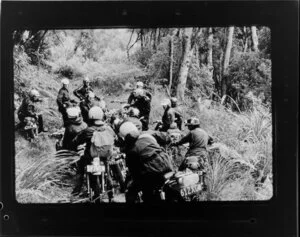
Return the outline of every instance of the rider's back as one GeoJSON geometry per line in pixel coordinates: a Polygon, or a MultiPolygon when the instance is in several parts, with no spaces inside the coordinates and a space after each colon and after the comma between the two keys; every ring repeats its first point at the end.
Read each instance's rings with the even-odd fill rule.
{"type": "Polygon", "coordinates": [[[188,155],[196,155],[204,149],[206,149],[208,142],[209,136],[204,130],[200,128],[193,129],[195,130],[190,131],[190,135],[189,148],[188,155]]]}

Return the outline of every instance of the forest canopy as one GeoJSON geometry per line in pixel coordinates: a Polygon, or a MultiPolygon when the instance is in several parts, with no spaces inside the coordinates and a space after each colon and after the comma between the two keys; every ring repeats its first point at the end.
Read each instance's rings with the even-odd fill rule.
{"type": "MultiPolygon", "coordinates": [[[[177,96],[180,101],[184,101],[187,96],[195,101],[199,97],[216,101],[221,101],[225,104],[235,103],[234,109],[245,110],[250,106],[248,97],[249,93],[261,99],[263,103],[270,105],[271,99],[271,33],[269,28],[258,26],[232,27],[173,28],[90,30],[23,30],[15,31],[13,35],[15,46],[14,50],[15,68],[19,69],[27,65],[32,65],[53,72],[59,77],[66,77],[70,79],[78,78],[87,75],[97,84],[111,87],[113,93],[117,92],[122,89],[121,84],[127,81],[132,81],[136,78],[144,81],[147,85],[156,84],[168,88],[171,95],[177,96]]],[[[20,91],[30,83],[30,78],[17,73],[17,81],[20,86],[20,91]]]]}

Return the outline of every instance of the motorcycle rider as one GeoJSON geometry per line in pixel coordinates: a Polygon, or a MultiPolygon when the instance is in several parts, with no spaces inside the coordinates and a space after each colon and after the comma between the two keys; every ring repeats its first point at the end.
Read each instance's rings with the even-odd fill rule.
{"type": "Polygon", "coordinates": [[[194,157],[197,157],[199,166],[201,166],[205,169],[207,166],[208,153],[207,148],[209,140],[211,139],[207,132],[200,128],[200,122],[198,118],[194,117],[188,119],[186,124],[190,132],[179,141],[174,143],[173,144],[173,145],[178,146],[187,143],[189,143],[189,148],[185,156],[186,157],[179,169],[180,170],[187,168],[193,163],[194,163],[194,157]]]}
{"type": "Polygon", "coordinates": [[[93,90],[90,85],[90,79],[87,77],[86,76],[83,80],[83,84],[79,87],[73,91],[73,94],[81,100],[81,101],[86,99],[88,96],[89,92],[93,92],[93,90]]]}
{"type": "MultiPolygon", "coordinates": [[[[83,130],[74,138],[72,142],[72,146],[77,147],[82,144],[86,143],[86,147],[83,155],[80,159],[78,163],[78,174],[76,178],[78,182],[72,193],[73,194],[79,194],[83,183],[84,171],[85,166],[91,162],[94,156],[91,151],[92,139],[93,135],[95,131],[101,131],[101,132],[105,131],[107,136],[106,139],[109,140],[114,140],[116,135],[111,127],[106,125],[103,121],[104,114],[101,108],[97,106],[90,108],[88,115],[91,123],[87,128],[83,130]]],[[[106,168],[107,166],[107,159],[112,153],[112,148],[107,151],[107,157],[100,157],[100,159],[104,161],[106,168]]],[[[108,189],[112,189],[112,181],[109,173],[107,173],[108,184],[108,189]]],[[[110,199],[114,198],[113,197],[113,192],[108,193],[110,199]]]]}
{"type": "Polygon", "coordinates": [[[162,117],[162,122],[157,125],[155,129],[156,130],[161,126],[159,130],[159,131],[166,132],[170,129],[170,125],[174,123],[175,123],[175,111],[172,107],[171,109],[171,103],[170,99],[165,99],[161,104],[164,110],[164,113],[162,117]]]}
{"type": "Polygon", "coordinates": [[[32,89],[29,93],[29,95],[24,98],[21,105],[18,110],[17,114],[20,121],[22,127],[24,127],[26,125],[25,118],[28,117],[34,118],[38,125],[38,132],[46,132],[49,130],[48,129],[44,127],[43,121],[43,117],[41,113],[39,113],[36,107],[36,103],[38,102],[42,102],[42,100],[38,91],[34,89],[32,89]]]}
{"type": "Polygon", "coordinates": [[[151,110],[151,101],[152,97],[151,93],[145,90],[144,88],[144,84],[141,82],[137,82],[136,87],[136,88],[130,95],[128,99],[128,104],[132,107],[136,107],[140,112],[140,116],[142,124],[143,125],[142,128],[143,131],[148,130],[149,122],[149,117],[151,110]]]}
{"type": "Polygon", "coordinates": [[[139,81],[136,83],[136,87],[135,90],[132,91],[128,99],[128,104],[130,104],[135,103],[133,102],[137,99],[136,90],[138,89],[142,90],[146,97],[147,96],[151,102],[152,97],[151,93],[144,89],[144,83],[139,81]]]}
{"type": "Polygon", "coordinates": [[[83,118],[83,121],[88,124],[89,124],[89,111],[93,106],[97,106],[97,104],[95,100],[95,94],[93,92],[89,92],[85,99],[84,100],[80,102],[79,106],[80,106],[81,113],[83,118]]]}
{"type": "Polygon", "coordinates": [[[69,123],[68,124],[65,130],[65,131],[62,143],[62,147],[63,149],[72,150],[76,150],[76,147],[73,146],[72,141],[76,136],[78,134],[83,130],[87,128],[87,125],[83,120],[80,114],[80,110],[79,108],[71,107],[73,108],[68,108],[66,111],[69,123]]]}
{"type": "Polygon", "coordinates": [[[175,115],[175,121],[177,125],[178,129],[182,130],[183,118],[182,114],[177,106],[177,103],[178,101],[176,97],[171,97],[171,107],[174,111],[175,115]]]}
{"type": "Polygon", "coordinates": [[[154,137],[149,134],[145,133],[142,134],[132,122],[125,122],[120,126],[119,135],[125,145],[121,148],[126,155],[126,161],[133,184],[128,189],[126,196],[127,202],[134,202],[138,192],[142,190],[142,198],[145,203],[154,202],[160,200],[157,190],[158,191],[164,183],[163,175],[174,170],[173,169],[172,163],[166,152],[159,146],[154,137]]]}
{"type": "Polygon", "coordinates": [[[132,124],[135,124],[139,131],[142,131],[142,123],[139,118],[140,111],[136,108],[131,108],[133,107],[129,108],[129,109],[127,113],[128,115],[129,116],[124,119],[124,122],[128,122],[127,121],[134,123],[132,124]]]}
{"type": "Polygon", "coordinates": [[[58,109],[61,114],[62,114],[63,122],[63,126],[66,127],[67,125],[68,116],[67,115],[66,110],[69,104],[70,100],[69,89],[68,91],[69,80],[66,78],[65,78],[61,80],[62,86],[63,87],[59,90],[57,98],[58,109]]]}

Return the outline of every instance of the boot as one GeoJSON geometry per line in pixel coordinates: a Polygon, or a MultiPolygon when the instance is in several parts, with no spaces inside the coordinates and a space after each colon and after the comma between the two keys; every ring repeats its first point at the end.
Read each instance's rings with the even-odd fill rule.
{"type": "Polygon", "coordinates": [[[38,131],[39,133],[44,132],[48,132],[48,130],[45,126],[44,128],[42,115],[38,115],[38,127],[39,127],[38,131]]]}
{"type": "Polygon", "coordinates": [[[79,174],[77,174],[75,180],[76,178],[76,185],[72,192],[72,195],[79,195],[81,191],[83,183],[83,175],[79,174]]]}

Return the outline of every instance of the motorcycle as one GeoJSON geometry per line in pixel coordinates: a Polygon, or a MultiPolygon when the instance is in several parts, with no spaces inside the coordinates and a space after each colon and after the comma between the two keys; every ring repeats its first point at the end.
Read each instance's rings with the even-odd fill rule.
{"type": "Polygon", "coordinates": [[[117,155],[113,155],[105,162],[98,157],[93,158],[91,164],[87,165],[85,170],[85,174],[88,194],[90,202],[96,203],[103,201],[103,199],[108,198],[108,202],[112,202],[113,194],[114,194],[116,185],[120,187],[121,191],[125,190],[124,189],[125,180],[127,169],[126,171],[126,166],[124,160],[124,155],[120,154],[117,155]]]}
{"type": "Polygon", "coordinates": [[[85,172],[87,185],[87,189],[90,202],[99,202],[103,199],[105,194],[107,194],[107,187],[106,183],[107,179],[106,171],[106,167],[103,161],[100,161],[100,157],[96,157],[92,160],[91,164],[86,166],[85,172]]]}
{"type": "Polygon", "coordinates": [[[55,144],[56,151],[57,151],[61,150],[63,146],[62,141],[63,141],[64,131],[65,129],[63,128],[59,130],[50,134],[49,135],[50,138],[54,138],[56,139],[55,144]]]}
{"type": "Polygon", "coordinates": [[[25,125],[23,129],[24,130],[26,139],[28,139],[30,141],[34,140],[38,135],[38,128],[37,119],[32,117],[25,117],[24,122],[25,125]]]}
{"type": "MultiPolygon", "coordinates": [[[[200,172],[195,173],[188,169],[183,171],[171,172],[167,173],[163,176],[164,182],[162,186],[158,189],[153,191],[153,202],[159,201],[168,202],[177,202],[198,201],[200,195],[204,188],[204,173],[199,171],[200,172]]],[[[127,184],[126,202],[137,203],[143,203],[143,195],[142,191],[137,188],[132,180],[129,180],[127,184]],[[127,191],[131,189],[135,191],[135,193],[132,191],[127,191]]]]}
{"type": "Polygon", "coordinates": [[[165,182],[161,189],[159,190],[160,192],[161,199],[170,202],[178,202],[195,201],[199,201],[199,196],[204,189],[205,185],[204,180],[205,173],[201,171],[195,172],[188,169],[183,171],[171,172],[164,175],[165,182]]]}

